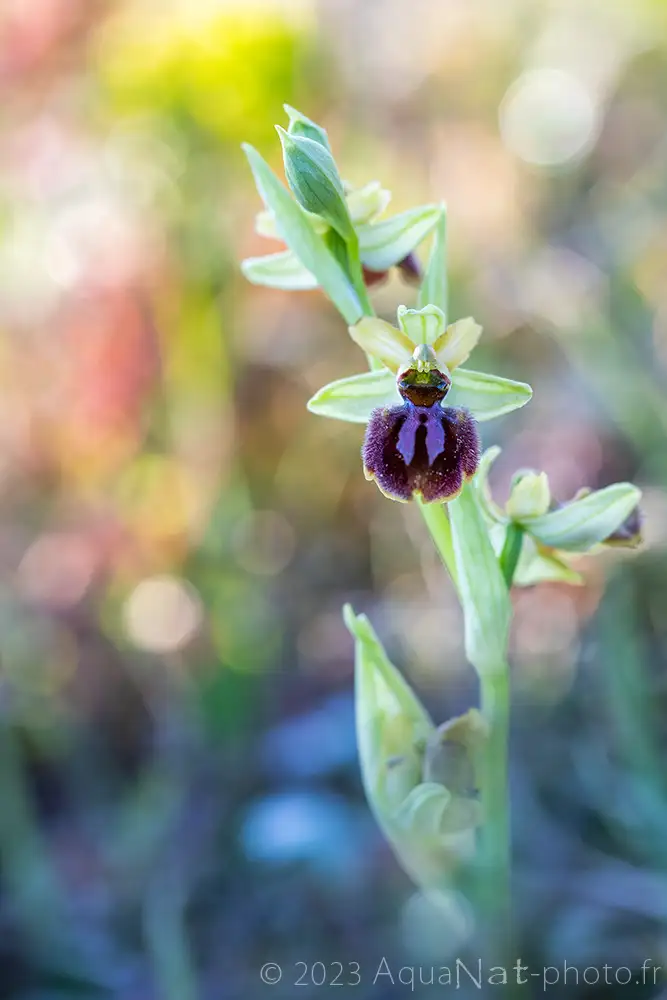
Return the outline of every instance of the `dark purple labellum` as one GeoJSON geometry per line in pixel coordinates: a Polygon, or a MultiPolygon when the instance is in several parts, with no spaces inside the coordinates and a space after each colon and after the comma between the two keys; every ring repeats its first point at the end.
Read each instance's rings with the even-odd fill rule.
{"type": "Polygon", "coordinates": [[[467,410],[442,406],[438,403],[428,406],[416,405],[407,398],[402,405],[375,409],[368,423],[362,454],[366,477],[375,480],[381,491],[390,498],[408,502],[416,492],[426,503],[451,501],[459,494],[465,481],[475,475],[479,462],[480,443],[475,420],[467,410]]]}
{"type": "MultiPolygon", "coordinates": [[[[417,255],[411,252],[396,265],[405,281],[410,284],[417,285],[421,282],[422,276],[422,271],[417,255]]],[[[382,284],[387,278],[389,273],[388,269],[381,271],[375,271],[363,265],[363,275],[365,284],[369,287],[373,287],[382,284]]]]}
{"type": "Polygon", "coordinates": [[[411,252],[399,262],[398,267],[404,279],[410,284],[419,285],[422,279],[422,270],[419,260],[414,252],[411,252]]]}

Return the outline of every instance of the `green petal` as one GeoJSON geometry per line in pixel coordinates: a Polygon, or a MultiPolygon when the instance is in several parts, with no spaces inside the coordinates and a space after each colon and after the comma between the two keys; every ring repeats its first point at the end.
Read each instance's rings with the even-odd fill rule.
{"type": "Polygon", "coordinates": [[[316,278],[319,284],[349,324],[354,324],[363,314],[357,295],[341,267],[327,248],[321,236],[316,233],[302,209],[295,203],[288,192],[265,161],[253,147],[244,144],[243,148],[248,158],[261,199],[275,214],[279,231],[287,244],[301,262],[316,278]]]}
{"type": "Polygon", "coordinates": [[[566,551],[585,551],[603,541],[619,527],[637,505],[641,497],[641,491],[631,483],[618,483],[593,492],[578,500],[571,501],[558,509],[538,517],[524,519],[521,523],[528,532],[542,544],[566,551]]]}
{"type": "Polygon", "coordinates": [[[371,371],[334,381],[320,389],[309,401],[307,405],[310,411],[319,415],[361,424],[367,423],[373,410],[377,407],[399,405],[402,401],[396,387],[396,380],[394,374],[386,368],[378,371],[371,371]]]}
{"type": "Polygon", "coordinates": [[[318,284],[315,276],[304,267],[293,253],[289,250],[273,254],[245,259],[241,264],[242,273],[251,283],[286,290],[307,290],[317,288],[318,284]]]}
{"type": "Polygon", "coordinates": [[[398,263],[410,253],[424,239],[437,223],[442,211],[441,205],[427,205],[403,212],[380,222],[357,226],[362,263],[373,271],[383,271],[398,263]]]}
{"type": "Polygon", "coordinates": [[[453,385],[445,401],[446,405],[465,407],[470,410],[478,421],[486,421],[510,412],[525,405],[532,398],[532,388],[526,384],[497,376],[458,368],[452,373],[453,385]]]}
{"type": "Polygon", "coordinates": [[[437,223],[428,263],[422,284],[419,292],[418,303],[420,307],[430,304],[438,306],[442,311],[446,320],[448,309],[448,297],[446,263],[446,207],[443,202],[440,207],[440,214],[437,223]]]}

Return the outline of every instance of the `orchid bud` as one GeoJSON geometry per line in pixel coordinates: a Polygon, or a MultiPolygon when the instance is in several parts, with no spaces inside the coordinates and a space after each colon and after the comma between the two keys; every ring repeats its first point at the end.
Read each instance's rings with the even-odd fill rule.
{"type": "Polygon", "coordinates": [[[286,132],[282,127],[276,126],[282,144],[286,177],[290,187],[301,206],[309,212],[321,217],[346,240],[355,238],[354,228],[348,211],[343,188],[335,163],[327,147],[314,139],[286,132]]]}
{"type": "Polygon", "coordinates": [[[317,142],[323,146],[330,152],[331,151],[327,133],[325,129],[300,112],[286,103],[283,107],[289,117],[288,134],[310,139],[317,142]]]}
{"type": "Polygon", "coordinates": [[[510,496],[506,504],[506,513],[512,520],[519,521],[528,517],[539,516],[546,513],[549,509],[551,501],[551,497],[548,478],[545,472],[537,473],[532,471],[528,471],[516,477],[511,489],[510,496]]]}

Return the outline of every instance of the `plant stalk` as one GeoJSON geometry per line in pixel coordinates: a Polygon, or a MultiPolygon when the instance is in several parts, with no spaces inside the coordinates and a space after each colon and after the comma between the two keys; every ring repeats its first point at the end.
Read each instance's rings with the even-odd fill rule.
{"type": "Polygon", "coordinates": [[[371,317],[375,316],[375,312],[368,293],[364,278],[358,239],[355,233],[355,238],[347,241],[347,252],[350,276],[355,290],[359,298],[360,304],[362,308],[364,316],[371,317]]]}
{"type": "Polygon", "coordinates": [[[523,543],[524,529],[518,524],[512,521],[507,528],[502,551],[499,558],[500,565],[502,573],[508,588],[511,588],[514,576],[520,557],[523,543]]]}
{"type": "Polygon", "coordinates": [[[481,796],[485,820],[481,832],[482,881],[485,908],[493,935],[497,960],[508,959],[511,936],[511,894],[510,890],[511,872],[511,834],[508,777],[509,722],[510,716],[510,688],[508,663],[504,660],[498,664],[498,670],[480,679],[481,710],[489,726],[489,736],[482,761],[482,777],[481,796]]]}

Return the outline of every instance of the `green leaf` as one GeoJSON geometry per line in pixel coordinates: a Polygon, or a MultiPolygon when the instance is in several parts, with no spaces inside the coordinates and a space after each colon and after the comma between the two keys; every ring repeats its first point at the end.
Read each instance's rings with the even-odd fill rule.
{"type": "Polygon", "coordinates": [[[437,223],[428,263],[418,298],[418,304],[421,308],[431,303],[437,306],[442,310],[445,317],[445,326],[447,322],[448,301],[446,251],[446,230],[447,222],[446,207],[443,203],[440,207],[440,214],[437,223]]]}
{"type": "Polygon", "coordinates": [[[480,819],[480,803],[474,800],[453,795],[439,783],[422,781],[421,774],[425,747],[436,732],[432,721],[406,681],[390,661],[366,617],[357,616],[348,604],[344,609],[345,623],[355,639],[355,706],[357,741],[363,783],[369,805],[402,866],[420,886],[436,891],[448,885],[450,870],[473,852],[475,843],[475,825],[480,819]]]}
{"type": "Polygon", "coordinates": [[[362,261],[365,266],[374,271],[383,271],[403,260],[428,234],[438,222],[442,211],[440,205],[425,205],[404,212],[380,222],[357,226],[362,261]]]}
{"type": "Polygon", "coordinates": [[[345,624],[355,640],[355,702],[358,748],[363,780],[369,802],[382,825],[391,822],[393,813],[413,786],[421,781],[423,747],[435,728],[427,712],[397,668],[392,664],[366,616],[356,615],[349,604],[343,610],[345,624]],[[410,762],[411,782],[393,782],[391,763],[398,756],[410,762]]]}
{"type": "Polygon", "coordinates": [[[262,157],[252,146],[244,144],[243,148],[248,158],[259,193],[266,206],[275,213],[278,227],[283,239],[301,262],[316,278],[319,284],[348,323],[353,324],[359,320],[363,313],[358,297],[345,274],[327,248],[321,236],[316,233],[304,212],[293,200],[288,192],[262,157]]]}
{"type": "Polygon", "coordinates": [[[393,373],[387,369],[371,371],[334,381],[320,389],[309,401],[307,405],[310,411],[319,415],[361,424],[367,423],[371,413],[376,407],[399,405],[402,401],[396,386],[396,379],[393,373]]]}
{"type": "Polygon", "coordinates": [[[521,522],[527,531],[542,544],[566,551],[585,551],[602,542],[620,526],[639,503],[641,491],[631,483],[618,483],[591,493],[580,499],[569,502],[558,509],[538,517],[526,518],[521,522]]]}
{"type": "Polygon", "coordinates": [[[475,480],[465,484],[460,496],[449,504],[449,511],[457,573],[458,589],[464,613],[466,655],[481,676],[502,673],[506,652],[511,612],[510,599],[476,494],[475,480]]]}
{"type": "Polygon", "coordinates": [[[289,250],[278,253],[245,259],[241,264],[242,273],[252,283],[259,285],[286,290],[310,290],[318,287],[318,282],[314,275],[303,266],[293,252],[289,250]]]}
{"type": "Polygon", "coordinates": [[[290,119],[288,129],[289,134],[307,138],[320,143],[331,153],[331,150],[326,130],[294,108],[285,103],[283,106],[290,119]]]}
{"type": "Polygon", "coordinates": [[[323,218],[346,240],[355,239],[354,229],[349,214],[342,183],[331,153],[319,141],[291,134],[276,125],[283,149],[285,172],[289,185],[297,200],[304,209],[323,218]]]}
{"type": "Polygon", "coordinates": [[[445,401],[446,405],[465,407],[470,410],[478,421],[490,420],[524,406],[533,397],[530,385],[493,375],[457,368],[452,374],[453,384],[445,401]]]}

